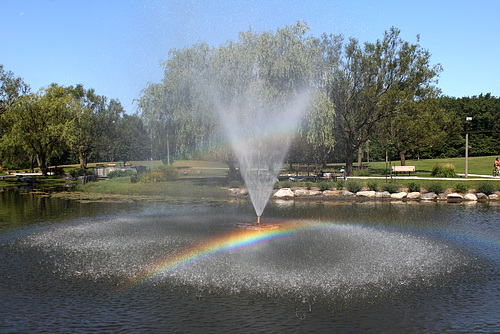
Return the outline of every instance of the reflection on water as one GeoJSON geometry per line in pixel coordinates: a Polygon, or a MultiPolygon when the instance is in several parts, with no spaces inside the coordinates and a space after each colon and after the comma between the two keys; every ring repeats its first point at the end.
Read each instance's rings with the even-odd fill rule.
{"type": "Polygon", "coordinates": [[[0,331],[29,332],[105,331],[154,332],[190,331],[215,332],[447,332],[498,332],[500,320],[500,226],[498,222],[499,206],[486,204],[466,205],[353,202],[271,202],[264,213],[262,220],[283,225],[281,232],[253,238],[241,228],[241,224],[254,221],[254,211],[249,201],[180,203],[81,203],[26,194],[2,193],[0,200],[0,311],[5,319],[0,322],[0,331]]]}

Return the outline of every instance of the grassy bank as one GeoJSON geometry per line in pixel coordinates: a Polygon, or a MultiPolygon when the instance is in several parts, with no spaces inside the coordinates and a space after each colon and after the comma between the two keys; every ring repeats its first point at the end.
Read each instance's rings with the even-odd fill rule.
{"type": "Polygon", "coordinates": [[[224,183],[224,179],[214,178],[199,179],[191,178],[182,178],[176,181],[152,183],[132,183],[130,178],[124,177],[114,179],[96,182],[91,182],[77,187],[77,190],[89,193],[112,194],[147,196],[176,197],[180,197],[189,198],[193,197],[200,198],[216,198],[225,196],[226,192],[222,187],[224,183]]]}

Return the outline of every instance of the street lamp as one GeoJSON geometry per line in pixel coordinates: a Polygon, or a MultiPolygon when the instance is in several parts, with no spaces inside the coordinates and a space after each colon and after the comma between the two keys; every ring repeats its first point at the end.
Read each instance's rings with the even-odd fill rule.
{"type": "Polygon", "coordinates": [[[468,124],[471,120],[472,122],[472,117],[466,117],[465,130],[466,135],[466,139],[465,158],[465,178],[469,177],[468,176],[468,159],[469,139],[468,124]]]}

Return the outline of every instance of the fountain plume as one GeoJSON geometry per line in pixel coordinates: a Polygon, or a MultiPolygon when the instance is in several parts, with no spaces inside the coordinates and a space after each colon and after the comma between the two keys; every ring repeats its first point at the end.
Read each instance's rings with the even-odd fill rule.
{"type": "Polygon", "coordinates": [[[219,104],[220,117],[230,140],[239,165],[240,172],[246,185],[259,222],[262,214],[269,199],[286,155],[302,114],[309,104],[309,92],[298,94],[284,103],[277,101],[266,101],[261,89],[249,89],[245,92],[236,96],[227,104],[219,104]]]}

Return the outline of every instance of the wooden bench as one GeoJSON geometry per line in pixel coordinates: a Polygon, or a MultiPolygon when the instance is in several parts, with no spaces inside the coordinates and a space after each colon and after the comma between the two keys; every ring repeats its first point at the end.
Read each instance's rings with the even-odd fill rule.
{"type": "Polygon", "coordinates": [[[408,172],[408,174],[409,176],[411,172],[415,172],[415,166],[392,166],[392,172],[396,173],[404,173],[408,172]]]}

